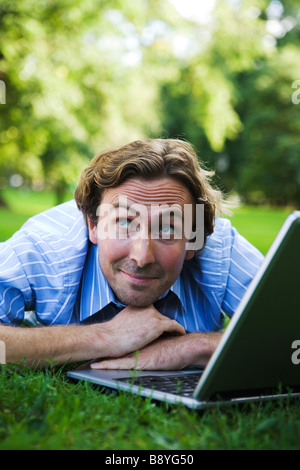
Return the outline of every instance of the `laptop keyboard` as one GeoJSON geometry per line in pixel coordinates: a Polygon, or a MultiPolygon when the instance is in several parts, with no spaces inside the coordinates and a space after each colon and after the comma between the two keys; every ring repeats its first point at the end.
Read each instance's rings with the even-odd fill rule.
{"type": "Polygon", "coordinates": [[[197,374],[192,373],[183,375],[181,374],[177,375],[163,376],[148,375],[148,376],[128,378],[122,379],[117,380],[127,382],[132,385],[142,386],[143,387],[157,390],[157,391],[190,397],[192,397],[194,391],[199,381],[200,373],[199,375],[199,371],[197,374]]]}

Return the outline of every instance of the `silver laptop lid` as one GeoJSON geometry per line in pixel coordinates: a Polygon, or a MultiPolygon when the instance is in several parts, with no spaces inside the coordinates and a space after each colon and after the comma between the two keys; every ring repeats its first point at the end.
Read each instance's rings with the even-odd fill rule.
{"type": "Polygon", "coordinates": [[[199,382],[194,395],[198,400],[208,400],[217,395],[226,396],[263,394],[279,387],[287,391],[291,387],[300,389],[300,366],[292,360],[295,355],[296,340],[300,340],[300,212],[296,211],[289,215],[271,247],[261,267],[253,280],[225,332],[222,339],[207,366],[199,382]]]}

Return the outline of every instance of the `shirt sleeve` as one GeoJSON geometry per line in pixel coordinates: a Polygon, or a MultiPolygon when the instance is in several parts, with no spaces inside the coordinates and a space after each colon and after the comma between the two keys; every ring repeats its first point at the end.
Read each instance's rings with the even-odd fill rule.
{"type": "MultiPolygon", "coordinates": [[[[31,289],[23,268],[10,240],[0,244],[0,323],[4,323],[13,325],[17,325],[21,324],[24,318],[25,309],[30,310],[34,302],[31,289]]],[[[24,237],[20,238],[20,243],[24,242],[24,237]]]]}
{"type": "Polygon", "coordinates": [[[225,287],[222,305],[222,311],[231,317],[237,308],[247,289],[252,280],[259,268],[264,257],[257,249],[242,236],[237,231],[230,223],[225,230],[223,241],[223,267],[222,271],[224,276],[223,281],[225,287]]]}
{"type": "Polygon", "coordinates": [[[22,324],[26,311],[34,311],[37,321],[43,325],[66,324],[76,320],[73,316],[73,308],[77,294],[88,245],[87,230],[82,215],[71,201],[50,209],[29,219],[9,240],[0,244],[0,322],[16,326],[22,324]]]}

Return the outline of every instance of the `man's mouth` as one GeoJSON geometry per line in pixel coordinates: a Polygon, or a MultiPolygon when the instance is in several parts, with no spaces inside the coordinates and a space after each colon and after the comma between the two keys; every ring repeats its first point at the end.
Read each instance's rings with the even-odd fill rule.
{"type": "Polygon", "coordinates": [[[122,273],[132,282],[139,284],[146,284],[156,279],[158,278],[155,276],[143,275],[134,273],[130,273],[126,271],[121,270],[122,273]]]}

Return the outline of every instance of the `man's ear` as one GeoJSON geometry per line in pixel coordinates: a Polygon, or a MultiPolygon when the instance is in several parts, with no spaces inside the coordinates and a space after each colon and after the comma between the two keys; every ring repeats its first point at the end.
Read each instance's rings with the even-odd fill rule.
{"type": "Polygon", "coordinates": [[[89,235],[89,239],[93,244],[97,245],[97,225],[91,220],[89,216],[87,216],[88,228],[89,235]]]}

